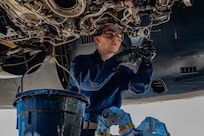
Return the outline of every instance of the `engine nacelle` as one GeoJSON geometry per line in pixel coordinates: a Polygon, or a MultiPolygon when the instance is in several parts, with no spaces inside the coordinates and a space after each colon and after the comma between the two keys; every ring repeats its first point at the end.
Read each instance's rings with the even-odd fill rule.
{"type": "MultiPolygon", "coordinates": [[[[127,35],[135,37],[138,36],[145,37],[149,35],[149,31],[147,35],[143,33],[141,35],[141,30],[148,29],[148,31],[152,27],[169,21],[171,12],[171,8],[176,0],[155,0],[145,1],[141,0],[137,1],[123,0],[125,1],[107,0],[109,1],[103,0],[64,0],[60,1],[54,0],[17,0],[0,0],[0,9],[1,27],[2,27],[0,37],[1,40],[16,42],[30,40],[34,38],[41,42],[48,42],[53,45],[56,46],[62,45],[73,41],[77,39],[81,36],[88,35],[92,35],[100,25],[109,20],[113,20],[121,27],[123,32],[129,34],[127,35]],[[144,16],[149,16],[149,20],[142,24],[144,16]]],[[[186,0],[185,0],[185,3],[190,3],[186,0]]]]}

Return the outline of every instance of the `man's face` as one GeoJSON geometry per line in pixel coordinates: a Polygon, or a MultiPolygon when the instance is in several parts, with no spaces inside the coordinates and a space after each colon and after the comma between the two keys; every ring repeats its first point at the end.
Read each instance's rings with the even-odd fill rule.
{"type": "Polygon", "coordinates": [[[110,25],[106,27],[102,30],[101,35],[95,37],[95,41],[97,42],[98,46],[98,48],[104,51],[104,52],[111,53],[115,53],[119,50],[122,40],[123,37],[121,32],[117,27],[113,25],[110,25]]]}

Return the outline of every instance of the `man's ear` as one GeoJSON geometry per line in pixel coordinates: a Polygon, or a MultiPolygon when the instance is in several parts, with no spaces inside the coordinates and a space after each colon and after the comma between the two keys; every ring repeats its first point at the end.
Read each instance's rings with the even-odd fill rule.
{"type": "Polygon", "coordinates": [[[100,43],[99,37],[98,36],[94,36],[94,39],[97,44],[100,43]]]}

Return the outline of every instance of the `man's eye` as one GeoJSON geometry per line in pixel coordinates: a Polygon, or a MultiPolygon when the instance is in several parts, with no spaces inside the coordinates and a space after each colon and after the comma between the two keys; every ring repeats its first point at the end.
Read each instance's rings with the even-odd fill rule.
{"type": "Polygon", "coordinates": [[[122,38],[122,35],[121,34],[117,34],[117,37],[122,38]]]}
{"type": "Polygon", "coordinates": [[[108,37],[112,37],[113,35],[113,33],[108,33],[106,34],[108,37]]]}

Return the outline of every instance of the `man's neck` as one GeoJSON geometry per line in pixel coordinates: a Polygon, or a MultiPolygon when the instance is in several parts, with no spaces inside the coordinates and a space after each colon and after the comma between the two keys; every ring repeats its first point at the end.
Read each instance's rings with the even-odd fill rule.
{"type": "Polygon", "coordinates": [[[110,53],[100,52],[99,50],[99,54],[100,54],[102,60],[105,61],[111,58],[114,54],[115,53],[110,53]]]}

